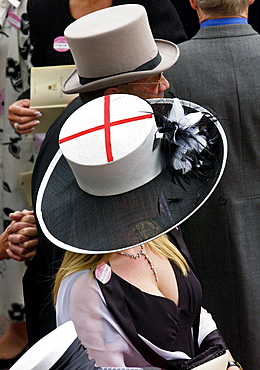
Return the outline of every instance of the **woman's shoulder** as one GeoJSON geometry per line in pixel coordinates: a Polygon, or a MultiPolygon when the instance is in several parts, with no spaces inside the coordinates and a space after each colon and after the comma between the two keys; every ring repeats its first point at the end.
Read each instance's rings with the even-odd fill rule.
{"type": "Polygon", "coordinates": [[[84,291],[84,295],[90,295],[95,294],[93,295],[99,294],[99,290],[97,282],[91,270],[87,269],[87,270],[78,271],[71,274],[65,277],[62,281],[59,290],[58,297],[64,299],[71,299],[72,296],[76,295],[82,296],[82,292],[84,291]]]}
{"type": "Polygon", "coordinates": [[[85,280],[89,278],[90,272],[90,270],[82,270],[80,271],[79,271],[72,273],[64,278],[61,283],[61,286],[65,286],[68,287],[74,285],[77,281],[81,280],[85,280]]]}
{"type": "Polygon", "coordinates": [[[90,270],[83,270],[71,274],[65,278],[63,280],[59,288],[57,297],[56,308],[57,318],[64,320],[64,318],[68,320],[71,316],[72,312],[76,313],[81,312],[89,312],[96,309],[96,307],[101,305],[102,298],[102,294],[100,290],[99,286],[93,274],[90,270]]]}
{"type": "Polygon", "coordinates": [[[82,291],[87,291],[91,285],[94,285],[90,282],[94,280],[95,279],[91,278],[90,270],[81,270],[83,271],[78,271],[71,274],[65,277],[62,281],[59,288],[57,298],[57,305],[61,305],[65,304],[68,305],[71,300],[71,296],[75,294],[76,290],[76,294],[80,294],[81,297],[82,295],[82,291]]]}

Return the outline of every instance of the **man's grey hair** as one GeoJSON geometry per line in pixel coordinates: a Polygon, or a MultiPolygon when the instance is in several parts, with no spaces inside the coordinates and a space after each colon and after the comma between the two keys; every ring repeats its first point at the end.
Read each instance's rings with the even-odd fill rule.
{"type": "Polygon", "coordinates": [[[240,14],[246,11],[249,5],[249,0],[197,0],[197,4],[198,6],[205,14],[217,16],[235,16],[240,14]]]}

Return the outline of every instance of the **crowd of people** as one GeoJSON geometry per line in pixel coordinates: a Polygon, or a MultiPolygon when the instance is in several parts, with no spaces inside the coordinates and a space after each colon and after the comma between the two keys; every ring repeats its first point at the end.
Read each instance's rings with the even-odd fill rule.
{"type": "Polygon", "coordinates": [[[12,201],[11,206],[3,205],[6,220],[0,236],[0,260],[9,265],[8,272],[0,269],[4,289],[0,292],[6,302],[1,309],[5,316],[6,306],[11,317],[10,327],[0,339],[0,369],[33,369],[40,365],[47,369],[141,368],[152,367],[171,369],[187,368],[218,362],[215,369],[241,369],[258,370],[260,362],[259,347],[260,343],[259,238],[258,150],[260,117],[258,111],[260,38],[257,27],[258,0],[192,0],[136,1],[116,0],[22,1],[19,6],[10,0],[2,13],[0,41],[4,44],[4,57],[10,72],[2,81],[2,120],[3,170],[7,164],[4,154],[8,150],[17,161],[14,166],[10,160],[8,176],[3,172],[4,191],[12,201]],[[30,87],[27,82],[31,66],[50,66],[75,64],[75,68],[63,84],[63,93],[78,95],[49,128],[35,158],[33,147],[35,126],[40,125],[41,111],[30,108],[30,87]],[[32,210],[28,211],[20,173],[32,169],[32,210]],[[11,42],[6,36],[15,40],[17,55],[10,59],[11,42]],[[53,47],[58,37],[67,45],[66,50],[53,47]],[[18,302],[20,317],[7,306],[14,307],[14,302],[18,302]],[[36,354],[40,349],[45,355],[39,358],[36,354]],[[16,94],[9,93],[10,82],[16,94]],[[14,292],[5,298],[7,288],[14,292]],[[63,340],[65,329],[68,334],[67,340],[63,340]]]}

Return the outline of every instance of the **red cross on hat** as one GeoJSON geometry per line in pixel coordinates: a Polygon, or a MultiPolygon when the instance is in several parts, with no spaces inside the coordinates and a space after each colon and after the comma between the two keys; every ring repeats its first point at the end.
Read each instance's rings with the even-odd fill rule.
{"type": "Polygon", "coordinates": [[[59,144],[60,144],[89,133],[104,129],[105,135],[105,142],[107,157],[107,161],[109,162],[113,161],[113,158],[111,142],[111,132],[110,128],[113,126],[119,125],[130,122],[142,120],[153,117],[153,114],[151,113],[144,115],[126,118],[117,121],[111,122],[110,117],[110,95],[106,95],[104,98],[104,124],[85,130],[63,138],[59,140],[59,144]]]}

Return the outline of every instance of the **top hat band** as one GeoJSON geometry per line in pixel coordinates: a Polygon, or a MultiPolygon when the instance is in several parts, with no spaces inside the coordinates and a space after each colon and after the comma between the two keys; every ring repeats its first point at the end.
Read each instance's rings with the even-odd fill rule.
{"type": "Polygon", "coordinates": [[[159,50],[156,56],[156,57],[145,63],[133,70],[110,75],[108,76],[104,76],[92,78],[88,78],[79,76],[79,81],[81,85],[83,85],[96,81],[106,78],[129,73],[134,72],[150,70],[152,70],[157,67],[160,63],[162,59],[161,54],[160,56],[159,50]]]}

